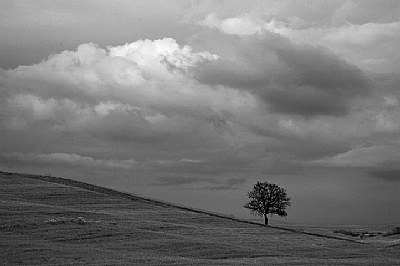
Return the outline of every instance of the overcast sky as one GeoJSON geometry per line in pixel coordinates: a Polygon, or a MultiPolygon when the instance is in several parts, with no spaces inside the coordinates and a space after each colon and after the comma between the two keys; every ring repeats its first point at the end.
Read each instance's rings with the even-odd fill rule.
{"type": "Polygon", "coordinates": [[[287,219],[272,219],[276,222],[318,224],[397,223],[400,218],[400,104],[400,1],[392,1],[81,1],[20,1],[0,0],[0,170],[49,174],[72,178],[181,204],[249,218],[248,210],[243,208],[247,192],[257,180],[272,182],[286,188],[293,201],[287,219]]]}

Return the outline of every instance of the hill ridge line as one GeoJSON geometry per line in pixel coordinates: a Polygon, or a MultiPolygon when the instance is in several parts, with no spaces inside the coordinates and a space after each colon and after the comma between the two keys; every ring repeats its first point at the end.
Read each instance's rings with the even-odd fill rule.
{"type": "Polygon", "coordinates": [[[219,218],[232,220],[237,222],[255,225],[262,227],[270,228],[302,234],[325,238],[333,239],[351,242],[361,244],[368,244],[366,243],[355,240],[344,238],[315,233],[299,230],[277,226],[267,225],[238,218],[214,212],[181,205],[157,199],[149,198],[118,190],[99,186],[81,181],[79,181],[68,178],[57,177],[49,175],[36,175],[24,173],[16,173],[0,171],[0,174],[8,175],[10,176],[17,175],[25,178],[29,178],[51,183],[61,184],[62,185],[84,189],[90,191],[114,196],[118,196],[130,199],[140,200],[161,206],[166,206],[197,213],[204,214],[219,218]]]}

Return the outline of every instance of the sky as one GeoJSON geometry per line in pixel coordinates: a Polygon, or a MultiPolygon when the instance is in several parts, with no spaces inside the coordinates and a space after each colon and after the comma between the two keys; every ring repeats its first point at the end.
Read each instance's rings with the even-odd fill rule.
{"type": "Polygon", "coordinates": [[[107,1],[20,1],[0,0],[0,170],[54,175],[88,182],[179,204],[248,219],[253,218],[243,206],[247,199],[246,194],[256,181],[268,181],[285,188],[293,201],[286,218],[272,217],[272,223],[302,224],[396,224],[400,218],[400,104],[400,1],[392,1],[132,1],[123,0],[107,1]]]}

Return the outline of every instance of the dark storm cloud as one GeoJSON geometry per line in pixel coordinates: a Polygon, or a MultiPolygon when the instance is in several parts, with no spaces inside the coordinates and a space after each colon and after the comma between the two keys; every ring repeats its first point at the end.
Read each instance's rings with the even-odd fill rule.
{"type": "Polygon", "coordinates": [[[347,99],[319,92],[315,87],[297,87],[290,90],[275,90],[265,97],[267,102],[271,105],[271,110],[278,113],[301,115],[301,116],[310,117],[316,115],[323,115],[342,116],[347,114],[349,110],[349,103],[347,99]]]}
{"type": "Polygon", "coordinates": [[[245,37],[229,36],[230,44],[225,40],[224,45],[231,45],[226,49],[234,51],[230,55],[222,56],[217,60],[203,65],[195,74],[197,79],[205,84],[220,85],[243,89],[255,93],[268,105],[269,109],[277,113],[292,114],[309,117],[318,115],[341,116],[348,114],[352,98],[368,93],[369,81],[361,70],[322,48],[308,45],[300,45],[292,43],[286,38],[274,33],[264,32],[255,36],[245,37]]]}
{"type": "Polygon", "coordinates": [[[400,169],[376,169],[368,171],[368,174],[372,177],[389,181],[394,181],[399,182],[400,180],[400,169]]]}
{"type": "Polygon", "coordinates": [[[387,158],[383,160],[378,164],[374,167],[372,167],[368,168],[367,172],[369,176],[379,179],[387,181],[398,182],[400,182],[400,170],[398,161],[396,157],[398,157],[399,153],[395,154],[391,154],[391,158],[387,158]]]}

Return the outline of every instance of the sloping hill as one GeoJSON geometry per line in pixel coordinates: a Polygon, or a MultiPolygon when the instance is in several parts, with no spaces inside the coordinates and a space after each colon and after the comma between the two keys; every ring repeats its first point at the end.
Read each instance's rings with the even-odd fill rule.
{"type": "Polygon", "coordinates": [[[73,265],[77,264],[92,265],[186,265],[190,264],[203,265],[248,265],[283,264],[296,265],[313,264],[382,265],[400,265],[400,256],[398,248],[379,248],[371,245],[308,233],[264,226],[181,207],[75,181],[61,178],[6,173],[0,172],[0,265],[73,265]]]}

